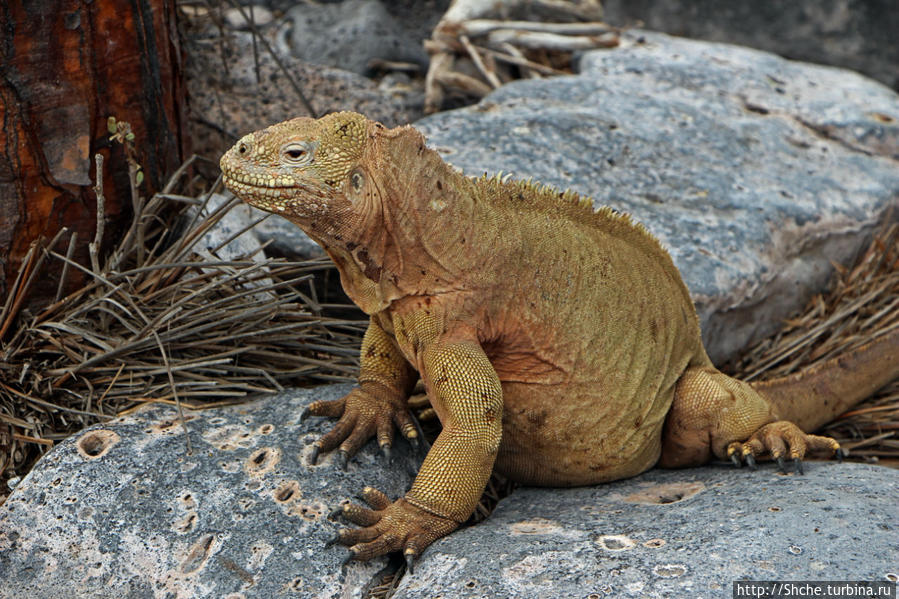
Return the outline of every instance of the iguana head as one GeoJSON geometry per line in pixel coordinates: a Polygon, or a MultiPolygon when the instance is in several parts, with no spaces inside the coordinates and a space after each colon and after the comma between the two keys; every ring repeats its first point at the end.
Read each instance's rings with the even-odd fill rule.
{"type": "Polygon", "coordinates": [[[226,186],[243,200],[261,209],[283,215],[304,227],[328,217],[329,213],[347,208],[353,194],[361,192],[365,184],[366,174],[359,167],[369,135],[370,122],[362,115],[346,112],[332,114],[317,120],[309,118],[296,118],[245,136],[221,158],[220,164],[226,186]]]}
{"type": "Polygon", "coordinates": [[[339,112],[318,119],[298,118],[283,122],[245,136],[220,160],[225,185],[244,201],[261,209],[279,214],[298,225],[324,248],[337,264],[345,290],[356,303],[369,313],[379,310],[401,294],[421,292],[422,273],[438,270],[425,265],[435,252],[418,249],[423,242],[422,227],[446,228],[416,207],[416,201],[433,197],[432,187],[448,182],[448,178],[420,176],[419,170],[448,169],[435,153],[425,148],[423,136],[411,127],[389,129],[356,113],[339,112]]]}
{"type": "Polygon", "coordinates": [[[454,259],[466,253],[465,238],[472,199],[463,176],[444,163],[435,151],[426,148],[424,137],[412,127],[387,128],[356,113],[338,112],[318,119],[300,118],[286,121],[245,136],[223,156],[220,162],[225,185],[248,204],[281,215],[300,226],[328,252],[339,268],[344,289],[365,312],[374,313],[399,296],[431,293],[458,283],[458,277],[447,272],[454,259]]]}

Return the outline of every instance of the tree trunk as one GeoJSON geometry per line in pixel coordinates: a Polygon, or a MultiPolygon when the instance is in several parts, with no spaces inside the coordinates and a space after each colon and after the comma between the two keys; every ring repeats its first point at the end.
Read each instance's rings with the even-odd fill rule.
{"type": "MultiPolygon", "coordinates": [[[[185,149],[182,134],[186,109],[175,17],[175,0],[11,0],[0,3],[0,118],[4,124],[0,145],[0,307],[4,302],[31,242],[39,237],[51,238],[63,227],[79,234],[74,259],[87,265],[87,243],[93,239],[96,222],[96,200],[93,191],[94,153],[104,154],[104,187],[107,238],[116,234],[131,205],[127,167],[121,145],[110,143],[107,122],[109,116],[131,124],[144,177],[141,192],[149,197],[180,164],[185,149]]],[[[55,290],[55,282],[48,280],[34,292],[55,290]]]]}

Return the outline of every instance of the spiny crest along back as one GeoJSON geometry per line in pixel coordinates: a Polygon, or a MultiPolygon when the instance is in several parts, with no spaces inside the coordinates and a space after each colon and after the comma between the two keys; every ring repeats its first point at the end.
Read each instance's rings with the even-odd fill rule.
{"type": "Polygon", "coordinates": [[[510,206],[523,203],[528,209],[540,212],[551,212],[560,217],[600,228],[614,234],[624,234],[633,233],[667,255],[667,250],[655,236],[641,223],[635,220],[628,214],[605,205],[594,209],[593,199],[569,189],[562,191],[553,186],[529,180],[510,180],[510,175],[499,173],[492,176],[486,174],[474,179],[478,185],[493,188],[487,195],[497,201],[507,201],[510,206]]]}

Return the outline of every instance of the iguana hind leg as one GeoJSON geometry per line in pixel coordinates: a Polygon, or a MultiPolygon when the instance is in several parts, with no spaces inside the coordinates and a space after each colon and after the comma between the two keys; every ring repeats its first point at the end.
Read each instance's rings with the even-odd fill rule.
{"type": "Polygon", "coordinates": [[[678,381],[673,402],[665,423],[663,434],[663,447],[659,465],[663,467],[678,467],[702,464],[714,457],[729,459],[739,466],[743,461],[753,467],[757,457],[771,457],[785,470],[784,458],[788,455],[796,465],[797,472],[801,472],[801,462],[807,452],[826,451],[842,456],[838,442],[829,438],[806,434],[796,424],[780,419],[770,402],[748,384],[728,376],[709,366],[689,367],[678,381]]]}

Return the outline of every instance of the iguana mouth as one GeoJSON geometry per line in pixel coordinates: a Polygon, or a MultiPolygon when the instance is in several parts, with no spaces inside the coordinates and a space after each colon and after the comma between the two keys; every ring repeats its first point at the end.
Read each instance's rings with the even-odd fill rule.
{"type": "Polygon", "coordinates": [[[236,169],[223,169],[223,179],[226,185],[230,188],[251,189],[260,190],[293,189],[302,186],[294,178],[286,176],[278,177],[270,175],[262,175],[256,176],[250,173],[242,172],[236,169]]]}
{"type": "Polygon", "coordinates": [[[327,191],[320,186],[300,181],[295,177],[287,174],[265,174],[240,162],[236,163],[223,157],[221,164],[223,180],[226,187],[249,204],[266,211],[290,217],[309,218],[325,210],[327,203],[327,191]],[[306,196],[306,201],[297,202],[297,196],[306,196]],[[318,198],[317,202],[311,198],[318,198]]]}

